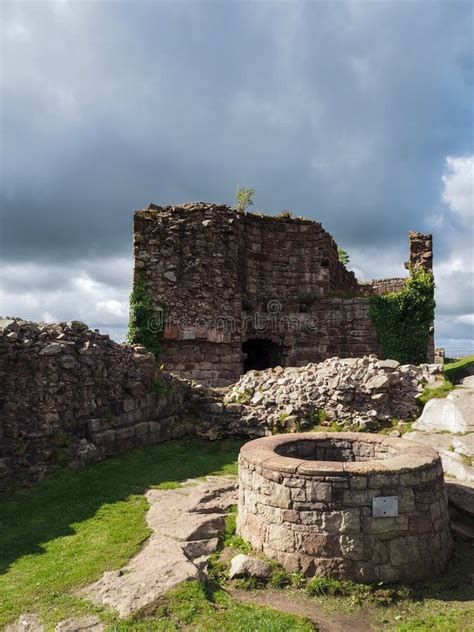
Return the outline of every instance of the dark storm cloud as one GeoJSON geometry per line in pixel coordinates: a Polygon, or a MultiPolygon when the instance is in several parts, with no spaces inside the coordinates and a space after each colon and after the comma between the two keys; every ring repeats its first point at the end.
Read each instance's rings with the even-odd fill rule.
{"type": "Polygon", "coordinates": [[[254,208],[277,212],[283,208],[319,220],[349,252],[359,278],[405,275],[408,229],[433,231],[438,289],[438,344],[467,339],[473,322],[472,285],[473,236],[468,224],[473,202],[466,193],[472,180],[472,3],[455,1],[367,2],[235,2],[231,0],[163,2],[95,2],[59,0],[55,2],[4,2],[2,6],[1,141],[2,159],[0,245],[0,312],[41,320],[81,318],[123,339],[131,272],[132,211],[153,201],[164,204],[193,200],[232,202],[237,183],[257,189],[254,208]],[[461,157],[461,162],[449,163],[448,156],[461,157]],[[449,192],[443,177],[451,176],[449,192]]]}
{"type": "Polygon", "coordinates": [[[381,244],[399,241],[410,227],[422,229],[439,198],[445,156],[467,152],[469,122],[469,3],[330,3],[162,2],[150,3],[23,3],[4,4],[3,141],[2,252],[11,258],[72,258],[128,251],[132,210],[153,201],[166,203],[199,198],[231,202],[237,182],[257,188],[256,205],[272,211],[287,208],[321,220],[347,248],[376,241],[381,244]]]}

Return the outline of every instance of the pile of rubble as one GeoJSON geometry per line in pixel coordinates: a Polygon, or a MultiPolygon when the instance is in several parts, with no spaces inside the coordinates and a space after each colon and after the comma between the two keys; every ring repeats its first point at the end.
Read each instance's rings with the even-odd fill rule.
{"type": "Polygon", "coordinates": [[[375,355],[358,358],[332,358],[320,363],[296,368],[286,368],[278,367],[262,371],[249,371],[235,384],[229,387],[224,400],[226,404],[242,404],[246,412],[241,415],[242,425],[254,425],[259,418],[272,431],[305,430],[317,425],[329,425],[334,421],[344,428],[374,430],[385,420],[391,419],[408,420],[419,411],[417,398],[426,382],[432,383],[442,378],[442,367],[438,365],[401,365],[395,360],[378,360],[375,355]]]}

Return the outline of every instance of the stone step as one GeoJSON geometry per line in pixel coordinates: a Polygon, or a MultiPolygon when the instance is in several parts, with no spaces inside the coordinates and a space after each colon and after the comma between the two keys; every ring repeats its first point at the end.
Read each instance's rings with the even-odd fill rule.
{"type": "Polygon", "coordinates": [[[473,448],[474,433],[463,436],[447,433],[423,432],[418,430],[404,435],[404,439],[426,445],[429,445],[439,452],[442,462],[444,471],[446,475],[457,478],[461,481],[474,482],[474,472],[473,457],[471,453],[473,448]]]}
{"type": "Polygon", "coordinates": [[[456,540],[463,540],[467,541],[472,542],[474,541],[474,527],[468,523],[461,521],[456,521],[452,520],[450,524],[451,524],[451,529],[453,536],[456,540]]]}
{"type": "Polygon", "coordinates": [[[461,510],[470,516],[474,519],[474,482],[460,481],[454,479],[446,478],[445,480],[449,503],[456,508],[461,510]]]}

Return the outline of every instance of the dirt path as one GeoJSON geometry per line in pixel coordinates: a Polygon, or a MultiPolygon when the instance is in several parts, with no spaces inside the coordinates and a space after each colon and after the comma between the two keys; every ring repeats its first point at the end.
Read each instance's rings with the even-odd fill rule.
{"type": "Polygon", "coordinates": [[[353,614],[346,614],[339,612],[325,613],[313,599],[297,593],[288,594],[283,591],[270,590],[260,591],[247,591],[232,589],[228,593],[239,602],[271,607],[277,610],[307,618],[316,624],[318,632],[376,632],[368,613],[363,610],[353,614]]]}

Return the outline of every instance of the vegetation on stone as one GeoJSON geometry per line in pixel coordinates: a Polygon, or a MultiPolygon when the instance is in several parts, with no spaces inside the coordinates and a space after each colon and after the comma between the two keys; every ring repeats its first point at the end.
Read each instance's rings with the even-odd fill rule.
{"type": "Polygon", "coordinates": [[[347,252],[343,249],[339,247],[338,250],[338,256],[339,262],[343,264],[344,265],[348,265],[350,261],[350,258],[347,252]]]}
{"type": "Polygon", "coordinates": [[[401,291],[371,296],[369,314],[377,330],[379,341],[385,357],[397,360],[403,364],[412,364],[416,365],[427,362],[427,354],[430,331],[433,325],[435,304],[434,295],[434,278],[432,273],[423,269],[412,269],[411,274],[401,291]]]}
{"type": "Polygon", "coordinates": [[[160,342],[163,326],[163,315],[156,312],[150,295],[146,287],[143,272],[134,283],[129,302],[130,306],[128,332],[127,339],[130,344],[139,344],[144,346],[147,350],[151,352],[158,358],[160,350],[160,342]]]}
{"type": "Polygon", "coordinates": [[[439,385],[435,386],[425,385],[424,389],[418,398],[419,402],[423,405],[427,403],[430,399],[437,398],[443,398],[447,396],[455,387],[449,380],[445,380],[439,385]]]}
{"type": "Polygon", "coordinates": [[[253,198],[255,194],[255,189],[242,187],[239,184],[236,189],[235,195],[236,203],[236,210],[241,213],[245,212],[249,206],[253,206],[253,198]]]}

